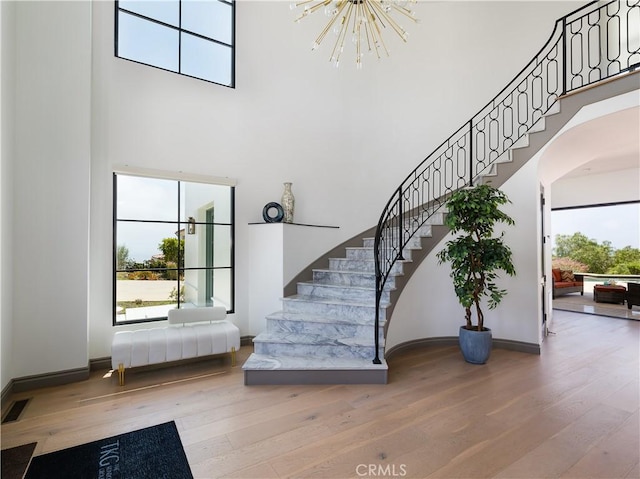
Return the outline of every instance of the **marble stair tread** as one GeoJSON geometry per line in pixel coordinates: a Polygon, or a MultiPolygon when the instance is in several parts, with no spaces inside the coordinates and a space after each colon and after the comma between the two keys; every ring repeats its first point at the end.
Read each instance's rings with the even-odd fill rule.
{"type": "MultiPolygon", "coordinates": [[[[346,285],[331,283],[320,283],[312,281],[305,281],[297,283],[301,285],[311,286],[315,286],[327,289],[341,289],[360,290],[368,292],[373,291],[375,292],[375,287],[362,286],[358,285],[346,285]]],[[[396,289],[394,288],[389,288],[388,291],[396,289]]]]}
{"type": "MultiPolygon", "coordinates": [[[[343,346],[356,347],[361,346],[370,347],[374,346],[374,341],[373,334],[369,337],[330,337],[314,334],[310,334],[287,332],[264,332],[253,338],[253,343],[288,344],[302,345],[309,346],[327,345],[334,346],[343,346]]],[[[380,346],[384,346],[384,339],[382,336],[379,340],[380,346]]]]}
{"type": "MultiPolygon", "coordinates": [[[[267,316],[267,319],[271,319],[291,321],[310,322],[343,325],[370,326],[373,328],[374,324],[374,319],[350,318],[339,317],[335,318],[324,315],[316,315],[308,313],[302,313],[278,311],[267,316]]],[[[381,317],[379,321],[380,327],[384,326],[386,319],[381,317]]]]}
{"type": "MultiPolygon", "coordinates": [[[[361,271],[322,269],[316,268],[312,270],[313,283],[322,284],[332,284],[338,286],[342,285],[347,286],[375,287],[376,276],[374,271],[361,271]]],[[[385,289],[394,285],[388,282],[385,285],[385,289]]],[[[399,274],[389,276],[392,279],[399,274]]]]}
{"type": "MultiPolygon", "coordinates": [[[[324,298],[297,294],[295,295],[289,296],[282,298],[282,302],[292,302],[315,303],[324,305],[343,306],[370,308],[375,308],[375,304],[371,302],[359,302],[351,300],[343,300],[336,298],[324,298]]],[[[390,302],[386,301],[380,301],[380,309],[382,310],[390,306],[390,302]]]]}
{"type": "MultiPolygon", "coordinates": [[[[421,243],[423,238],[427,238],[424,236],[415,235],[409,239],[409,242],[404,248],[405,251],[410,250],[414,250],[416,251],[424,249],[423,248],[421,243]]],[[[373,248],[373,244],[374,238],[364,240],[365,245],[364,248],[373,248]]]]}
{"type": "MultiPolygon", "coordinates": [[[[338,261],[351,262],[364,263],[374,265],[375,263],[374,259],[357,259],[342,257],[330,257],[329,260],[334,260],[338,261]]],[[[362,272],[371,272],[367,268],[362,270],[351,270],[349,271],[362,272]]],[[[411,260],[401,260],[397,260],[398,263],[407,262],[411,262],[411,260]]]]}
{"type": "MultiPolygon", "coordinates": [[[[353,246],[351,247],[345,247],[345,250],[350,251],[356,251],[369,252],[373,255],[374,246],[353,246]]],[[[413,245],[409,246],[405,246],[404,251],[414,250],[421,250],[423,246],[417,245],[413,245]]],[[[395,248],[382,248],[382,251],[395,251],[395,248]]]]}
{"type": "MultiPolygon", "coordinates": [[[[366,270],[345,270],[326,268],[316,268],[311,271],[317,272],[328,273],[334,273],[348,275],[359,275],[366,276],[373,275],[375,280],[375,272],[366,270]]],[[[394,272],[393,275],[397,276],[401,276],[405,273],[401,272],[394,272]]],[[[332,258],[334,259],[347,261],[347,258],[332,258]]]]}
{"type": "Polygon", "coordinates": [[[387,370],[388,366],[385,360],[381,357],[381,364],[374,364],[371,359],[324,357],[271,356],[253,353],[241,367],[245,370],[249,369],[258,370],[355,370],[387,370]]]}

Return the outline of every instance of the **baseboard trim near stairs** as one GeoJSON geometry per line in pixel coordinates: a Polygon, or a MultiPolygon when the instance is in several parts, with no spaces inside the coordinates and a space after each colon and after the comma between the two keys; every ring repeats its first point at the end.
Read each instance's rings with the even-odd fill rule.
{"type": "MultiPolygon", "coordinates": [[[[401,343],[390,348],[386,351],[385,356],[387,361],[395,355],[408,350],[437,346],[441,347],[446,346],[458,346],[458,336],[447,336],[445,337],[422,338],[401,343]]],[[[541,355],[541,349],[539,344],[503,339],[494,338],[492,342],[493,347],[497,349],[503,349],[537,355],[541,355]]]]}

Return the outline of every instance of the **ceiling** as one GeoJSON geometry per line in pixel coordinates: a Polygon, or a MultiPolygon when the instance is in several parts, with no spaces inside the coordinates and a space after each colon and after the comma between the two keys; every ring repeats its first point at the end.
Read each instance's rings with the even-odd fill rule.
{"type": "Polygon", "coordinates": [[[558,149],[554,153],[566,158],[573,158],[577,167],[565,174],[563,178],[580,176],[627,169],[640,168],[640,107],[636,107],[609,114],[580,125],[565,133],[559,138],[558,149]]]}

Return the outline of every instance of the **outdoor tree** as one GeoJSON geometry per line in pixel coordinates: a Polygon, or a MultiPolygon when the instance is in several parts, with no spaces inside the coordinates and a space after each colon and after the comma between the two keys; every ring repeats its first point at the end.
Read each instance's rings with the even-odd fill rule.
{"type": "Polygon", "coordinates": [[[184,240],[179,240],[176,238],[170,237],[168,238],[164,238],[158,246],[158,248],[162,253],[167,264],[169,263],[173,263],[182,267],[184,266],[184,240]]]}
{"type": "Polygon", "coordinates": [[[552,259],[552,268],[581,273],[585,273],[589,272],[589,267],[586,265],[580,262],[567,257],[558,257],[552,259]]]}
{"type": "Polygon", "coordinates": [[[627,246],[615,251],[613,255],[613,266],[606,272],[612,274],[623,274],[636,275],[640,274],[640,249],[629,247],[631,246],[627,246]]]}
{"type": "Polygon", "coordinates": [[[588,238],[583,234],[578,232],[571,235],[556,235],[556,246],[554,252],[556,257],[566,257],[587,265],[590,273],[605,273],[613,264],[613,249],[609,241],[605,241],[601,244],[594,240],[588,238]]]}
{"type": "Polygon", "coordinates": [[[125,269],[129,261],[129,252],[128,248],[124,245],[118,245],[116,249],[116,269],[121,270],[125,269]]]}
{"type": "Polygon", "coordinates": [[[553,265],[562,269],[571,270],[575,272],[587,272],[601,274],[635,275],[640,274],[640,249],[629,246],[616,250],[611,245],[610,241],[605,241],[601,244],[594,240],[588,238],[583,234],[578,232],[571,235],[557,235],[554,251],[553,265]]]}

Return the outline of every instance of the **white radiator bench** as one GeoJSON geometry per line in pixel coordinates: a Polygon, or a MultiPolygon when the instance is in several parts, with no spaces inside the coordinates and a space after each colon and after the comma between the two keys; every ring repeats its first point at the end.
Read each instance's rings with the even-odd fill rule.
{"type": "Polygon", "coordinates": [[[204,356],[231,353],[232,367],[236,364],[235,352],[240,348],[240,335],[238,327],[226,320],[226,307],[205,307],[205,308],[170,309],[168,315],[169,327],[116,332],[112,341],[111,354],[112,369],[118,370],[120,385],[124,385],[124,369],[204,356]]]}

